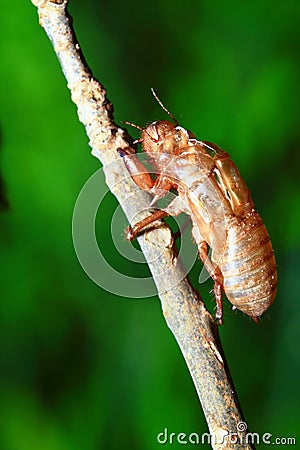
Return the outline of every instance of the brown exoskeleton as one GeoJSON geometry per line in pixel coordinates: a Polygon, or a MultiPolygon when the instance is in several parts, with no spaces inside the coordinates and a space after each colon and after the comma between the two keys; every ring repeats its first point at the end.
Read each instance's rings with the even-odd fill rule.
{"type": "Polygon", "coordinates": [[[214,281],[214,292],[217,306],[216,319],[221,325],[222,321],[222,290],[234,307],[247,314],[256,321],[268,309],[275,299],[277,283],[276,265],[271,243],[265,225],[255,209],[250,193],[237,168],[227,153],[214,144],[197,140],[192,133],[179,126],[177,121],[161,102],[152,89],[153,94],[161,106],[173,120],[174,124],[169,121],[156,121],[141,130],[141,139],[135,142],[141,142],[143,151],[147,153],[157,174],[156,180],[152,178],[142,163],[125,148],[120,151],[132,178],[139,187],[155,195],[152,204],[175,188],[178,194],[165,209],[159,210],[127,229],[127,239],[133,239],[149,224],[168,215],[177,215],[184,211],[190,216],[193,224],[192,234],[197,244],[200,257],[206,269],[214,281]],[[212,250],[209,258],[207,246],[212,250]]]}

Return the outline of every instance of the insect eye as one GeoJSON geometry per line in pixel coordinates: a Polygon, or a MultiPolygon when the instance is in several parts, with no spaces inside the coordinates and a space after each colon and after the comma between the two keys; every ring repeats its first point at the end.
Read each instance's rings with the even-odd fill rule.
{"type": "Polygon", "coordinates": [[[187,143],[189,138],[189,136],[188,131],[183,128],[179,126],[178,126],[175,128],[174,139],[176,143],[182,142],[187,143]]]}

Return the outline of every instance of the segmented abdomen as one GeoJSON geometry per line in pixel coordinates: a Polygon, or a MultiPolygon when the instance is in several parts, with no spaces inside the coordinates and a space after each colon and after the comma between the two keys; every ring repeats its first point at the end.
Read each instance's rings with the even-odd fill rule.
{"type": "Polygon", "coordinates": [[[245,313],[251,316],[259,316],[265,312],[273,302],[276,294],[277,280],[276,263],[272,247],[268,233],[262,220],[257,212],[252,208],[249,213],[243,217],[232,216],[227,227],[227,236],[226,243],[222,259],[218,264],[221,270],[224,280],[224,290],[227,297],[234,306],[245,313]]]}

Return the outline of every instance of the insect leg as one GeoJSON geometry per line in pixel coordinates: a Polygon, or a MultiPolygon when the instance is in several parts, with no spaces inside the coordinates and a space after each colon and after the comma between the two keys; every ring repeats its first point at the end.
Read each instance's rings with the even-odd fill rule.
{"type": "Polygon", "coordinates": [[[154,195],[154,197],[151,203],[151,206],[155,205],[156,202],[160,199],[166,196],[166,195],[174,186],[174,184],[169,177],[162,174],[160,174],[157,178],[151,191],[154,195]]]}
{"type": "Polygon", "coordinates": [[[121,148],[117,150],[123,159],[126,167],[133,180],[137,185],[140,189],[149,191],[154,185],[155,181],[151,177],[149,172],[142,162],[139,160],[137,155],[128,150],[130,148],[121,148]]]}
{"type": "MultiPolygon", "coordinates": [[[[142,162],[138,159],[137,155],[131,152],[129,148],[118,149],[120,155],[124,160],[125,165],[133,180],[141,190],[149,191],[155,195],[150,205],[152,205],[161,198],[165,196],[167,192],[173,187],[173,184],[167,176],[159,175],[155,180],[151,177],[149,172],[142,162]]],[[[138,222],[131,227],[127,227],[125,231],[126,239],[131,240],[135,238],[144,228],[155,221],[170,215],[170,213],[164,210],[157,210],[148,217],[138,222]]]]}
{"type": "Polygon", "coordinates": [[[169,215],[169,213],[164,210],[158,210],[153,213],[149,216],[136,223],[136,224],[131,227],[127,227],[126,231],[125,232],[126,239],[131,240],[135,238],[143,229],[144,228],[152,223],[169,215]]]}
{"type": "Polygon", "coordinates": [[[185,206],[180,197],[176,196],[168,206],[164,209],[156,211],[149,216],[142,220],[137,223],[131,227],[126,228],[126,239],[131,240],[137,236],[142,230],[144,228],[155,221],[161,219],[170,215],[174,216],[178,215],[185,210],[185,206]]]}
{"type": "Polygon", "coordinates": [[[216,319],[221,326],[222,323],[223,310],[222,307],[222,298],[223,280],[223,276],[218,266],[215,270],[213,278],[214,280],[214,293],[216,301],[216,319]]]}
{"type": "Polygon", "coordinates": [[[200,259],[201,259],[204,265],[211,277],[214,281],[214,293],[216,301],[216,320],[221,326],[222,322],[222,317],[223,313],[222,306],[222,299],[223,281],[223,277],[221,272],[218,266],[214,266],[210,260],[208,254],[207,249],[207,245],[205,241],[201,241],[198,247],[200,259]]]}

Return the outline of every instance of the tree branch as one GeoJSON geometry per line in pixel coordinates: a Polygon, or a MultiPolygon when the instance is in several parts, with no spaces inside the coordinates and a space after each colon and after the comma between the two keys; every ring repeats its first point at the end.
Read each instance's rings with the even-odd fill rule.
{"type": "MultiPolygon", "coordinates": [[[[164,316],[180,347],[188,366],[199,396],[212,438],[212,448],[217,449],[250,449],[254,447],[245,443],[246,432],[238,427],[243,420],[242,415],[227,372],[225,360],[218,336],[217,327],[198,294],[191,287],[180,262],[173,247],[173,239],[170,229],[162,222],[156,229],[147,232],[137,239],[147,261],[159,292],[164,316]],[[227,433],[235,433],[242,442],[234,444],[234,437],[222,439],[227,433]]],[[[93,77],[85,62],[71,27],[71,20],[66,11],[68,0],[31,0],[37,6],[40,23],[45,30],[52,44],[68,83],[72,98],[78,109],[78,116],[86,129],[93,155],[99,159],[103,165],[107,184],[120,203],[129,221],[134,217],[136,221],[145,216],[141,211],[148,210],[151,198],[146,192],[140,192],[136,202],[130,202],[126,199],[139,189],[130,178],[123,164],[113,164],[120,158],[116,149],[130,146],[130,141],[125,130],[114,124],[112,104],[108,101],[104,87],[93,77]],[[126,183],[118,183],[122,179],[126,179],[126,183]]]]}

